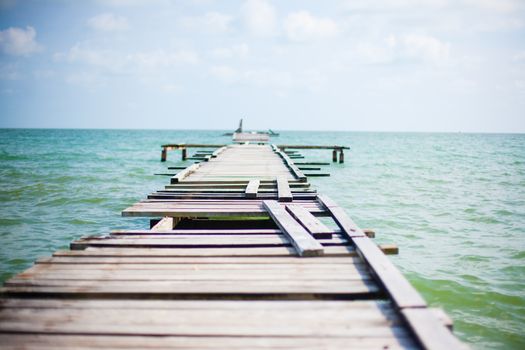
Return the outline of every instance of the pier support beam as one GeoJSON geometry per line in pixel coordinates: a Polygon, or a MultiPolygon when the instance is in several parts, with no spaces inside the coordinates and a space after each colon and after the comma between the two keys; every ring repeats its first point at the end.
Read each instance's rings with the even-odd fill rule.
{"type": "Polygon", "coordinates": [[[337,149],[333,149],[332,160],[333,162],[337,162],[337,149]]]}
{"type": "Polygon", "coordinates": [[[340,149],[339,158],[339,163],[344,163],[344,154],[343,149],[340,149]]]}
{"type": "Polygon", "coordinates": [[[167,148],[163,147],[161,153],[161,162],[165,162],[167,159],[167,148]]]}
{"type": "Polygon", "coordinates": [[[184,148],[182,150],[182,159],[183,161],[187,159],[187,150],[188,149],[184,148]]]}

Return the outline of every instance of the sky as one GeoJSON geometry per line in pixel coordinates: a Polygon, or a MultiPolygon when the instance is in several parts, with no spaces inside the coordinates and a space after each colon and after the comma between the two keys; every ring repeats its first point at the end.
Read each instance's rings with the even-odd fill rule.
{"type": "Polygon", "coordinates": [[[241,117],[247,129],[302,130],[463,132],[525,132],[525,0],[279,0],[214,1],[210,0],[138,0],[32,1],[0,0],[0,128],[234,129],[241,117]]]}

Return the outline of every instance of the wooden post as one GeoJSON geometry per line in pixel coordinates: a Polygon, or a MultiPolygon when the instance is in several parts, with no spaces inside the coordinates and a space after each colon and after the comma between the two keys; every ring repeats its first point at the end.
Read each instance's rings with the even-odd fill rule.
{"type": "Polygon", "coordinates": [[[340,150],[339,159],[339,163],[344,163],[344,153],[342,147],[340,150]]]}
{"type": "Polygon", "coordinates": [[[165,162],[167,159],[167,151],[166,147],[164,147],[162,148],[161,157],[161,162],[165,162]]]}
{"type": "Polygon", "coordinates": [[[184,148],[182,150],[182,159],[183,161],[187,159],[187,150],[188,149],[184,148]]]}
{"type": "Polygon", "coordinates": [[[335,162],[337,162],[337,149],[333,149],[333,157],[332,161],[335,162]]]}

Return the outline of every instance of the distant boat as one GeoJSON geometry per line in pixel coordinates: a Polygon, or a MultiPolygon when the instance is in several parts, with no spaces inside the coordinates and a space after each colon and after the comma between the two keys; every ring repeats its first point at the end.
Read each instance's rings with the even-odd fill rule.
{"type": "MultiPolygon", "coordinates": [[[[233,132],[230,132],[222,134],[222,136],[232,136],[235,134],[239,134],[243,133],[243,119],[240,119],[239,125],[237,129],[233,132]]],[[[270,129],[267,130],[269,131],[255,131],[250,133],[262,134],[276,137],[279,136],[279,133],[277,133],[270,129]]]]}

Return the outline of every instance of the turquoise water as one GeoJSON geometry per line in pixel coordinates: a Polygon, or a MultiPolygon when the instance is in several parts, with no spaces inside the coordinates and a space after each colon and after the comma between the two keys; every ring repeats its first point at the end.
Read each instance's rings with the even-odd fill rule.
{"type": "MultiPolygon", "coordinates": [[[[456,334],[477,349],[525,348],[525,135],[310,132],[282,132],[274,143],[305,144],[343,144],[353,147],[346,154],[346,163],[324,167],[333,175],[328,178],[312,178],[311,182],[322,192],[329,195],[345,208],[361,227],[375,229],[378,243],[397,243],[401,254],[391,258],[432,306],[443,307],[454,318],[456,334]]],[[[71,240],[87,234],[105,234],[115,228],[145,228],[148,220],[122,218],[119,211],[169,182],[167,177],[152,175],[157,172],[166,172],[166,166],[182,164],[179,152],[171,151],[167,163],[160,163],[160,144],[180,142],[217,143],[230,142],[219,131],[13,130],[0,130],[0,277],[2,281],[30,266],[37,257],[49,255],[55,250],[66,248],[71,240]]],[[[308,160],[331,161],[331,151],[305,151],[308,160]]]]}

